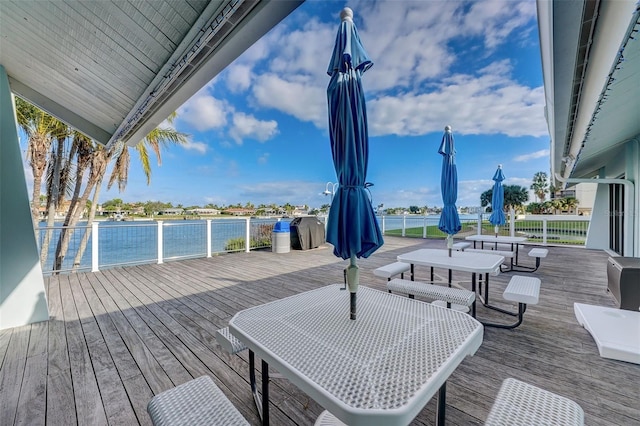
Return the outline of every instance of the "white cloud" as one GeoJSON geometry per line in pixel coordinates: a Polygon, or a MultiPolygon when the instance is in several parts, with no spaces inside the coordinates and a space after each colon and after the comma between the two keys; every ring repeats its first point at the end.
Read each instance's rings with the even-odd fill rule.
{"type": "MultiPolygon", "coordinates": [[[[455,132],[462,134],[493,134],[500,133],[513,137],[528,135],[541,136],[548,134],[543,112],[544,104],[543,87],[531,88],[519,84],[499,74],[485,74],[477,78],[472,76],[459,74],[446,79],[441,87],[429,93],[407,93],[396,96],[382,96],[367,103],[371,136],[394,135],[420,135],[442,130],[446,124],[452,125],[455,132]]],[[[504,64],[496,68],[502,73],[504,64]]]]}
{"type": "Polygon", "coordinates": [[[188,140],[185,144],[181,145],[184,149],[188,150],[192,150],[198,152],[202,154],[206,153],[208,149],[208,145],[204,143],[188,140]]]}
{"type": "MultiPolygon", "coordinates": [[[[375,66],[364,75],[363,82],[368,100],[371,136],[395,135],[420,135],[441,130],[448,122],[461,134],[504,134],[510,136],[541,136],[548,133],[543,114],[544,99],[542,87],[528,87],[512,79],[513,67],[509,60],[497,60],[472,74],[457,74],[446,76],[452,66],[470,56],[487,55],[457,42],[464,38],[481,37],[489,52],[508,40],[522,36],[523,29],[530,30],[535,19],[535,4],[531,2],[511,2],[507,8],[504,2],[489,1],[469,3],[457,2],[354,2],[355,18],[363,43],[375,66]]],[[[324,130],[327,125],[326,89],[329,80],[326,70],[332,51],[339,20],[337,16],[334,22],[321,22],[315,17],[310,17],[296,30],[290,32],[283,24],[262,39],[260,46],[239,58],[237,68],[231,67],[227,82],[232,91],[250,86],[257,106],[276,109],[324,130]],[[258,64],[268,58],[265,72],[258,72],[258,64]]]]}
{"type": "Polygon", "coordinates": [[[259,141],[260,142],[264,142],[276,135],[278,133],[277,122],[273,120],[267,120],[265,121],[256,119],[255,117],[241,112],[233,113],[232,127],[229,134],[239,146],[240,146],[245,138],[251,138],[259,141]]]}
{"type": "Polygon", "coordinates": [[[532,160],[549,156],[550,152],[548,149],[543,149],[545,150],[540,150],[532,153],[516,156],[513,161],[518,162],[524,162],[532,160]]]}
{"type": "Polygon", "coordinates": [[[252,79],[252,75],[251,66],[243,64],[235,64],[230,66],[227,70],[226,77],[227,82],[230,90],[235,93],[245,91],[250,87],[252,79]]]}
{"type": "Polygon", "coordinates": [[[269,153],[265,153],[258,157],[257,163],[258,161],[258,164],[266,164],[268,161],[270,155],[269,153]]]}
{"type": "Polygon", "coordinates": [[[315,85],[308,79],[303,76],[292,77],[290,81],[271,72],[257,77],[253,89],[253,94],[260,105],[276,109],[291,115],[303,121],[313,122],[319,129],[327,126],[327,113],[326,88],[315,85]]]}
{"type": "Polygon", "coordinates": [[[201,91],[195,95],[181,107],[178,112],[179,116],[179,120],[185,123],[192,128],[198,131],[205,131],[222,127],[227,123],[227,115],[232,109],[226,102],[215,98],[205,92],[201,91]]]}

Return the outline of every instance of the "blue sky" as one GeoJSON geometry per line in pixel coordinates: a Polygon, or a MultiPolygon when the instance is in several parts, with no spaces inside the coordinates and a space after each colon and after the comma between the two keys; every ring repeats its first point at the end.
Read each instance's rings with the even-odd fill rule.
{"type": "Polygon", "coordinates": [[[154,166],[151,185],[147,186],[134,154],[127,190],[120,194],[115,187],[102,193],[101,201],[121,197],[125,202],[158,200],[189,205],[250,203],[309,205],[315,208],[329,201],[322,193],[328,181],[336,181],[327,132],[326,88],[330,78],[326,72],[339,22],[339,13],[343,6],[351,6],[362,41],[374,65],[363,77],[369,119],[370,149],[368,181],[375,183],[371,189],[374,205],[383,203],[385,207],[442,205],[439,186],[441,159],[437,152],[445,125],[451,125],[456,144],[459,179],[458,206],[478,206],[480,193],[492,187],[491,178],[498,164],[502,164],[507,183],[529,187],[534,172],[549,170],[549,138],[544,116],[544,98],[539,51],[535,1],[351,1],[309,1],[303,4],[179,109],[175,128],[190,135],[189,145],[165,150],[161,167],[154,166]]]}

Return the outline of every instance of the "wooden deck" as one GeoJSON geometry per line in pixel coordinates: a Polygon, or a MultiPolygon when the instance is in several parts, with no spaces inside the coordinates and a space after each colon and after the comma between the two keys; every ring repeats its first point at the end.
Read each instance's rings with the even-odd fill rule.
{"type": "MultiPolygon", "coordinates": [[[[204,374],[210,374],[252,424],[259,423],[249,387],[247,353],[235,356],[226,355],[215,341],[214,333],[241,309],[342,280],[343,261],[334,257],[328,245],[314,250],[277,254],[266,251],[232,254],[215,257],[51,277],[47,281],[51,319],[46,322],[0,331],[0,425],[150,424],[145,406],[153,395],[204,374]]],[[[466,359],[449,379],[447,389],[447,424],[482,424],[504,378],[514,377],[571,398],[583,407],[588,425],[640,425],[640,366],[601,358],[590,335],[574,319],[573,302],[613,306],[613,300],[606,292],[606,254],[598,251],[553,246],[536,275],[542,279],[540,303],[527,309],[523,325],[513,331],[486,327],[483,344],[475,356],[466,359]]],[[[274,379],[271,387],[272,425],[311,425],[323,409],[285,379],[274,379]]],[[[443,241],[386,237],[386,245],[368,259],[360,259],[362,285],[383,289],[386,281],[372,275],[372,269],[393,261],[398,254],[421,247],[443,247],[443,241]]],[[[491,296],[496,305],[511,273],[492,278],[491,296]]],[[[412,424],[434,424],[435,399],[429,402],[412,424]]],[[[512,320],[478,305],[479,319],[512,320]]],[[[417,279],[427,279],[428,270],[417,268],[417,279]]],[[[454,279],[468,278],[456,273],[454,279]]],[[[534,262],[523,255],[523,262],[534,262]]]]}

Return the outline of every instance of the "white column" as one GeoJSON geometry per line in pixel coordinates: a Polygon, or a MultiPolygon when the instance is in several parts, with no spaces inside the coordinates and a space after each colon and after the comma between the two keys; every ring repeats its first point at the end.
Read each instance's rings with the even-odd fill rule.
{"type": "Polygon", "coordinates": [[[157,221],[158,228],[157,232],[158,240],[157,249],[158,247],[157,259],[157,263],[162,265],[163,261],[163,221],[157,221]]]}
{"type": "Polygon", "coordinates": [[[49,319],[47,300],[38,247],[31,214],[30,199],[24,171],[24,164],[21,154],[14,105],[5,68],[0,64],[0,241],[0,329],[11,328],[49,319]]]}
{"type": "Polygon", "coordinates": [[[510,219],[510,224],[509,222],[510,230],[510,236],[513,237],[515,236],[515,212],[513,208],[511,208],[509,213],[510,219]]]}
{"type": "Polygon", "coordinates": [[[427,237],[427,215],[425,214],[423,222],[423,239],[426,239],[427,237]]]}
{"type": "Polygon", "coordinates": [[[250,251],[250,219],[248,216],[246,219],[245,217],[246,223],[245,242],[245,252],[249,253],[250,251]]]}
{"type": "Polygon", "coordinates": [[[212,243],[211,232],[211,219],[207,219],[206,222],[206,240],[207,248],[206,253],[208,254],[205,256],[209,258],[212,257],[212,251],[211,247],[212,243]]]}
{"type": "Polygon", "coordinates": [[[92,239],[92,266],[91,271],[94,272],[100,271],[99,270],[99,223],[94,221],[92,224],[92,229],[91,233],[92,239]]]}

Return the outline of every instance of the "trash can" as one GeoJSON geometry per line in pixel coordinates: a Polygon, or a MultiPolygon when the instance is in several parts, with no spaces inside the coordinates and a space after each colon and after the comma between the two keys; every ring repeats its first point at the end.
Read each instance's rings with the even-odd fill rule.
{"type": "Polygon", "coordinates": [[[279,253],[286,253],[290,252],[291,245],[290,242],[290,229],[289,222],[279,221],[274,226],[272,234],[272,252],[279,253]]]}

